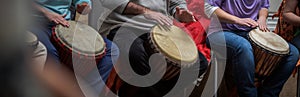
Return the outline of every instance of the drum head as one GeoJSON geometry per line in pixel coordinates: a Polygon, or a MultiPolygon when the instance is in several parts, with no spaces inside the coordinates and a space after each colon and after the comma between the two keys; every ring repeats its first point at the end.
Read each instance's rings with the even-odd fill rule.
{"type": "Polygon", "coordinates": [[[172,27],[168,30],[166,30],[162,28],[159,26],[154,26],[153,30],[152,28],[151,38],[158,50],[163,54],[169,59],[172,61],[178,62],[182,64],[191,64],[195,62],[197,60],[198,56],[198,52],[196,46],[194,42],[188,34],[179,28],[175,26],[170,26],[172,27]]]}
{"type": "Polygon", "coordinates": [[[281,54],[288,54],[289,52],[289,46],[287,42],[282,38],[278,35],[274,33],[270,32],[262,32],[262,31],[258,29],[255,29],[251,31],[250,30],[249,37],[254,43],[263,48],[274,53],[281,54]]]}
{"type": "Polygon", "coordinates": [[[61,43],[62,42],[67,47],[72,50],[79,53],[93,56],[102,54],[105,50],[105,45],[104,41],[99,33],[91,27],[85,24],[78,22],[73,21],[69,21],[70,27],[64,27],[60,25],[57,26],[55,30],[56,34],[56,37],[58,37],[61,43]]]}
{"type": "Polygon", "coordinates": [[[32,47],[36,47],[38,44],[38,40],[36,36],[31,32],[26,32],[26,41],[27,45],[31,46],[32,47]]]}

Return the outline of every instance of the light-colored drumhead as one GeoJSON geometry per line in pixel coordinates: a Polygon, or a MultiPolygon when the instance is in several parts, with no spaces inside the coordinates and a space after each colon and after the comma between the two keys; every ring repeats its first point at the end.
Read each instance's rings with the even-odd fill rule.
{"type": "Polygon", "coordinates": [[[37,46],[38,42],[38,40],[36,36],[31,32],[27,31],[26,34],[26,41],[27,45],[32,46],[37,46]]]}
{"type": "Polygon", "coordinates": [[[287,42],[282,38],[278,35],[274,33],[270,32],[263,32],[258,29],[253,29],[255,30],[250,31],[249,36],[250,39],[255,43],[261,47],[265,49],[274,53],[281,54],[288,54],[289,52],[289,46],[287,42]]]}
{"type": "Polygon", "coordinates": [[[194,42],[190,36],[185,32],[179,28],[175,26],[170,26],[172,27],[168,30],[166,30],[162,28],[159,26],[154,26],[151,33],[151,38],[154,43],[157,47],[160,52],[164,54],[167,58],[171,59],[171,61],[179,62],[183,64],[189,64],[193,63],[197,60],[198,54],[197,48],[194,42]]]}
{"type": "Polygon", "coordinates": [[[98,54],[102,54],[105,50],[105,45],[104,41],[99,33],[91,27],[87,25],[80,22],[70,21],[69,20],[70,27],[64,27],[60,25],[56,27],[55,32],[56,30],[56,37],[58,37],[62,43],[73,50],[83,54],[89,54],[93,55],[98,54]]]}

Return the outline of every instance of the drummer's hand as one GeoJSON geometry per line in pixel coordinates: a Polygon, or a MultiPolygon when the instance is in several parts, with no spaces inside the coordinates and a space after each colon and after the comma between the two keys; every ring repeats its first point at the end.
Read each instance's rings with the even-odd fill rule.
{"type": "Polygon", "coordinates": [[[193,17],[193,13],[185,9],[182,9],[177,6],[176,8],[175,17],[177,19],[181,22],[187,23],[191,22],[195,22],[196,21],[194,15],[193,17]]]}
{"type": "Polygon", "coordinates": [[[82,3],[77,5],[76,11],[81,14],[85,15],[89,13],[91,10],[91,8],[88,3],[84,2],[82,3]]]}
{"type": "Polygon", "coordinates": [[[240,18],[236,20],[235,23],[239,25],[247,26],[253,28],[257,27],[258,25],[258,23],[252,19],[250,18],[240,18]]]}
{"type": "Polygon", "coordinates": [[[56,13],[52,12],[46,12],[45,15],[51,22],[53,22],[58,25],[59,24],[66,27],[69,27],[69,25],[68,21],[63,17],[67,16],[65,15],[62,16],[56,13]]]}
{"type": "Polygon", "coordinates": [[[158,22],[160,25],[164,25],[169,26],[173,25],[173,20],[167,16],[162,14],[163,13],[156,12],[151,10],[147,10],[147,12],[146,10],[144,14],[143,14],[146,19],[154,20],[158,22]]]}
{"type": "Polygon", "coordinates": [[[264,32],[268,32],[271,31],[267,28],[266,19],[263,19],[261,18],[257,20],[258,26],[259,24],[259,29],[264,32]]]}

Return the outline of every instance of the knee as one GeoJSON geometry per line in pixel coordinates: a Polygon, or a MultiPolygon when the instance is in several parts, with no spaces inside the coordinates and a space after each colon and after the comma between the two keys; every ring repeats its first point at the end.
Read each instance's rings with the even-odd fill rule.
{"type": "Polygon", "coordinates": [[[299,58],[299,52],[296,47],[290,44],[289,46],[290,48],[289,58],[290,60],[289,61],[297,62],[299,58]]]}
{"type": "Polygon", "coordinates": [[[237,50],[237,52],[251,52],[252,54],[252,47],[250,42],[245,39],[241,40],[241,43],[240,43],[236,46],[237,50]]]}
{"type": "Polygon", "coordinates": [[[106,54],[110,55],[114,57],[118,57],[120,52],[119,53],[119,49],[117,45],[111,41],[105,38],[104,39],[104,40],[106,44],[106,54]]]}

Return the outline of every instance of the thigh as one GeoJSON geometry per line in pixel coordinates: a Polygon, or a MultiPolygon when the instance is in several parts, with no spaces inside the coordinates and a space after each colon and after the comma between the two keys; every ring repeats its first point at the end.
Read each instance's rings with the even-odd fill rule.
{"type": "Polygon", "coordinates": [[[210,40],[206,43],[209,45],[211,49],[220,55],[224,55],[221,57],[231,58],[236,54],[242,51],[252,52],[252,47],[250,43],[247,39],[242,36],[236,34],[232,32],[228,32],[224,31],[226,32],[218,32],[212,33],[212,34],[208,36],[208,40],[210,40]]]}
{"type": "Polygon", "coordinates": [[[30,31],[35,34],[40,42],[43,43],[46,48],[48,53],[47,55],[47,57],[48,55],[47,60],[50,58],[55,59],[53,60],[57,62],[55,63],[59,63],[59,56],[57,50],[51,41],[51,37],[52,31],[51,27],[39,26],[35,26],[31,28],[30,31]]]}

